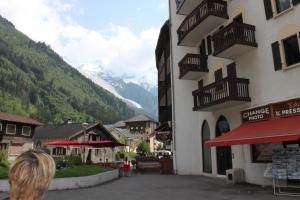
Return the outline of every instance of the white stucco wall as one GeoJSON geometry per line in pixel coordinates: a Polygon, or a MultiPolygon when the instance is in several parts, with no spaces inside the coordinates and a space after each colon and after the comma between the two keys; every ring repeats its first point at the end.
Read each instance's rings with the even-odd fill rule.
{"type": "MultiPolygon", "coordinates": [[[[174,132],[176,140],[175,144],[176,160],[174,164],[178,174],[202,174],[201,126],[204,120],[208,121],[211,134],[211,138],[215,138],[215,130],[216,122],[220,115],[224,115],[228,119],[231,129],[238,127],[241,123],[240,111],[249,108],[294,98],[300,97],[300,67],[275,72],[274,68],[271,44],[276,41],[283,35],[293,31],[291,27],[295,27],[296,31],[300,26],[300,4],[289,12],[275,19],[266,20],[263,1],[259,0],[253,0],[249,1],[241,0],[232,0],[228,1],[228,11],[230,18],[224,25],[229,24],[234,16],[242,12],[244,23],[252,24],[256,26],[256,39],[259,47],[241,56],[235,60],[238,77],[250,79],[250,83],[249,88],[252,101],[238,106],[221,109],[214,112],[193,112],[193,99],[192,92],[198,88],[197,81],[189,80],[179,80],[179,71],[178,62],[188,53],[199,53],[199,48],[177,46],[178,39],[176,31],[186,16],[176,14],[176,7],[175,0],[170,0],[171,39],[172,45],[172,60],[173,64],[172,68],[174,91],[173,99],[174,103],[175,119],[175,127],[174,132]]],[[[246,181],[252,183],[266,185],[270,183],[269,180],[262,177],[266,165],[262,164],[252,163],[250,145],[232,146],[233,160],[233,168],[243,168],[246,172],[246,181]]],[[[230,60],[209,56],[208,65],[210,72],[202,77],[204,81],[204,86],[214,82],[214,71],[222,67],[223,69],[223,77],[227,77],[226,66],[234,60],[230,60]]],[[[211,148],[213,175],[217,175],[216,158],[216,149],[211,148]]]]}

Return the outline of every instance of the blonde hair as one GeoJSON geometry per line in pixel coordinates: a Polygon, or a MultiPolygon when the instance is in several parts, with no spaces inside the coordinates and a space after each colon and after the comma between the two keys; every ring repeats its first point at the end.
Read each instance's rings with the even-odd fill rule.
{"type": "Polygon", "coordinates": [[[10,198],[16,200],[22,200],[31,199],[33,200],[40,199],[47,190],[52,180],[55,173],[55,164],[53,158],[49,155],[41,151],[32,150],[25,152],[18,156],[11,166],[10,169],[9,174],[10,194],[10,198]]]}

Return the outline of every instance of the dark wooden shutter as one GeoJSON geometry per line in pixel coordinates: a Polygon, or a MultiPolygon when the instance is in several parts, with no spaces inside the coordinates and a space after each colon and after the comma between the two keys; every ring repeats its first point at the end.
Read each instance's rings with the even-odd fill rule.
{"type": "Polygon", "coordinates": [[[272,43],[272,51],[273,55],[274,67],[275,71],[281,70],[282,68],[282,63],[281,59],[279,46],[279,42],[276,42],[272,43]]]}
{"type": "Polygon", "coordinates": [[[236,68],[236,64],[234,63],[232,63],[227,66],[227,71],[228,77],[235,78],[237,77],[236,68]]]}
{"type": "Polygon", "coordinates": [[[222,80],[223,78],[223,76],[222,69],[218,69],[220,70],[216,70],[214,73],[215,77],[215,80],[216,82],[222,80]]]}
{"type": "Polygon", "coordinates": [[[264,0],[264,5],[265,9],[266,17],[267,20],[273,17],[272,2],[271,1],[273,0],[264,0]]]}
{"type": "MultiPolygon", "coordinates": [[[[218,83],[223,79],[223,76],[222,69],[218,69],[220,70],[215,71],[214,76],[215,74],[215,82],[218,83]]],[[[221,90],[223,90],[223,84],[221,83],[216,85],[216,90],[217,92],[221,90]]]]}
{"type": "Polygon", "coordinates": [[[212,53],[212,43],[211,36],[208,36],[207,39],[207,43],[208,55],[211,55],[212,53]]]}
{"type": "Polygon", "coordinates": [[[300,0],[294,0],[292,1],[293,5],[296,5],[300,3],[300,0]]]}

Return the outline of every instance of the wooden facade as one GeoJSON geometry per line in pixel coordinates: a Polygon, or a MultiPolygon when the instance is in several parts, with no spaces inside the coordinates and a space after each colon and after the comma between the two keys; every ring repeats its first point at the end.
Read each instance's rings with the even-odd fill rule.
{"type": "Polygon", "coordinates": [[[171,86],[170,53],[170,44],[169,21],[167,21],[163,26],[161,29],[156,49],[156,65],[158,72],[158,94],[159,110],[158,108],[159,114],[159,121],[160,123],[164,123],[171,122],[172,120],[172,103],[171,86]]]}

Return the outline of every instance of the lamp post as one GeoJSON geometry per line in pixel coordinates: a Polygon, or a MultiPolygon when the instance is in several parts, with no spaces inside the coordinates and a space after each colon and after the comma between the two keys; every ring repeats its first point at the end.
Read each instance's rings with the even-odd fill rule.
{"type": "MultiPolygon", "coordinates": [[[[88,123],[83,123],[82,126],[84,130],[83,135],[83,141],[85,144],[86,140],[86,133],[88,125],[88,123]]],[[[85,152],[86,149],[84,144],[83,151],[83,163],[86,163],[86,155],[85,157],[86,151],[85,152]]]]}

